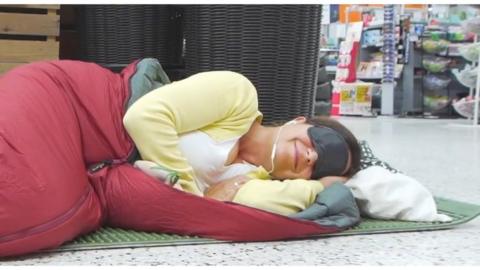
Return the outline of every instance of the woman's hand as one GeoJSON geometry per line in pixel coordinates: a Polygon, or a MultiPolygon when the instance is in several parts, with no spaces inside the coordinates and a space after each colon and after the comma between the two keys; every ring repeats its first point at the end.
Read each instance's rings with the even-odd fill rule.
{"type": "Polygon", "coordinates": [[[241,187],[244,184],[250,180],[246,176],[240,175],[220,182],[216,184],[211,186],[204,192],[204,196],[207,197],[222,201],[232,201],[235,196],[237,192],[241,187]]]}
{"type": "Polygon", "coordinates": [[[346,183],[349,179],[349,178],[342,176],[328,176],[320,178],[320,180],[325,188],[326,188],[336,182],[346,183]]]}

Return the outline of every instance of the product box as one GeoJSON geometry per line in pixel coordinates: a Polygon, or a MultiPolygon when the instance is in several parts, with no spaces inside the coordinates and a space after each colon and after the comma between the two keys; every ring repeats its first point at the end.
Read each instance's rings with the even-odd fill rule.
{"type": "Polygon", "coordinates": [[[338,94],[339,98],[339,115],[353,115],[368,116],[372,115],[372,93],[373,83],[356,82],[354,83],[335,83],[334,85],[333,92],[338,94]]]}

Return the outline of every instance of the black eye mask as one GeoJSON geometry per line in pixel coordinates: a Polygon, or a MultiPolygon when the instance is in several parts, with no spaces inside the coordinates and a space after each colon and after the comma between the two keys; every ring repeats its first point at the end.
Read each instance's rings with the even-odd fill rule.
{"type": "Polygon", "coordinates": [[[332,129],[327,127],[310,127],[307,131],[309,137],[318,155],[318,158],[314,166],[311,179],[318,179],[327,176],[341,176],[345,170],[347,165],[349,153],[347,144],[344,138],[338,133],[332,129]]]}

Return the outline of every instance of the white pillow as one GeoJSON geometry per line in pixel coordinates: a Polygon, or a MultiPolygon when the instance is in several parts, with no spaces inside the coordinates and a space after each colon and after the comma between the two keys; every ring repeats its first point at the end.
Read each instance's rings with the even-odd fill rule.
{"type": "Polygon", "coordinates": [[[421,184],[416,180],[401,173],[393,173],[383,167],[377,166],[372,166],[360,171],[349,180],[346,184],[352,191],[362,214],[373,218],[382,219],[395,219],[409,221],[425,221],[429,222],[438,221],[444,222],[451,221],[450,217],[446,215],[437,213],[436,205],[432,194],[421,184]]]}

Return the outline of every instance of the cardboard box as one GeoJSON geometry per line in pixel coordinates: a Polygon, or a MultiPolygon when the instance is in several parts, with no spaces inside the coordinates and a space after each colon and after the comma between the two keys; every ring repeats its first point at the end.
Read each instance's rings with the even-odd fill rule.
{"type": "Polygon", "coordinates": [[[340,97],[339,112],[340,115],[358,115],[362,116],[372,115],[371,104],[372,106],[372,93],[373,83],[356,82],[354,83],[335,83],[333,92],[334,91],[338,92],[340,97]]]}

